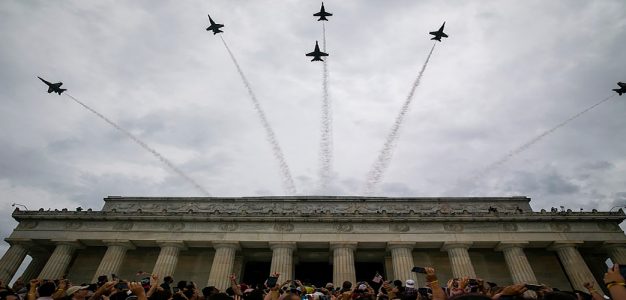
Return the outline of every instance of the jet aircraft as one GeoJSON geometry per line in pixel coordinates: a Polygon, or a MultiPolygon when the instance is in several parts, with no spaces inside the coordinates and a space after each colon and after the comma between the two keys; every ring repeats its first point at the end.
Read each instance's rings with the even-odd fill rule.
{"type": "Polygon", "coordinates": [[[209,31],[213,31],[214,35],[218,33],[224,32],[223,31],[219,29],[225,26],[222,24],[218,24],[213,21],[210,16],[211,15],[208,15],[209,19],[211,25],[205,30],[209,31]]]}
{"type": "Polygon", "coordinates": [[[63,83],[61,82],[55,83],[51,83],[45,80],[38,76],[37,76],[39,79],[47,85],[49,86],[48,91],[48,93],[50,93],[54,92],[59,94],[60,95],[65,91],[68,89],[64,89],[60,88],[63,83]]]}
{"type": "Polygon", "coordinates": [[[316,43],[314,51],[310,53],[306,54],[306,56],[310,56],[315,57],[310,61],[323,61],[321,58],[321,56],[328,56],[328,54],[320,51],[318,43],[318,41],[316,41],[316,43]]]}
{"type": "Polygon", "coordinates": [[[434,37],[430,39],[432,40],[436,40],[440,42],[442,37],[448,38],[448,35],[443,32],[444,27],[445,25],[445,21],[438,31],[429,32],[430,35],[434,35],[434,37]]]}
{"type": "Polygon", "coordinates": [[[617,92],[619,95],[620,96],[625,93],[626,93],[626,83],[622,82],[619,82],[617,83],[620,88],[616,89],[613,89],[613,91],[617,92]]]}
{"type": "Polygon", "coordinates": [[[317,16],[319,17],[318,21],[328,21],[327,16],[332,16],[332,13],[330,13],[326,12],[324,6],[323,1],[321,7],[320,12],[313,14],[313,16],[317,16]]]}

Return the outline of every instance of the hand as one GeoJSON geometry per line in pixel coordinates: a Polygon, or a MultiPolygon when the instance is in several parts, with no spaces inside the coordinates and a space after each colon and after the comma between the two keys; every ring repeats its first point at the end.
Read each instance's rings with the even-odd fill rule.
{"type": "Polygon", "coordinates": [[[113,288],[116,283],[117,285],[117,281],[111,281],[104,283],[96,292],[96,293],[101,294],[106,294],[113,288]]]}
{"type": "Polygon", "coordinates": [[[437,277],[435,273],[435,269],[431,267],[425,267],[426,277],[426,281],[430,282],[438,280],[437,279],[437,277]]]}
{"type": "Polygon", "coordinates": [[[469,283],[469,279],[467,276],[462,278],[461,279],[459,282],[459,286],[461,289],[465,289],[469,283]]]}
{"type": "Polygon", "coordinates": [[[38,279],[32,279],[29,281],[30,285],[30,289],[34,289],[40,284],[40,280],[38,279]]]}
{"type": "Polygon", "coordinates": [[[128,286],[130,291],[138,297],[144,295],[145,297],[145,291],[143,287],[140,282],[128,282],[128,286]]]}
{"type": "Polygon", "coordinates": [[[158,285],[159,279],[159,278],[158,274],[151,274],[150,279],[150,284],[151,286],[158,285]]]}
{"type": "Polygon", "coordinates": [[[591,290],[593,290],[593,286],[594,286],[593,282],[585,282],[583,285],[586,289],[591,290]]]}
{"type": "Polygon", "coordinates": [[[60,279],[59,287],[57,288],[65,290],[68,286],[68,280],[64,279],[62,279],[61,281],[60,279]]]}
{"type": "Polygon", "coordinates": [[[610,267],[604,275],[604,279],[603,280],[605,284],[607,284],[611,282],[625,282],[625,281],[624,277],[622,277],[619,270],[619,265],[615,263],[611,269],[610,267]]]}
{"type": "Polygon", "coordinates": [[[236,275],[234,274],[230,274],[232,275],[228,275],[230,276],[228,277],[230,281],[236,281],[236,275]]]}
{"type": "Polygon", "coordinates": [[[527,287],[526,289],[525,284],[514,284],[516,285],[511,285],[504,288],[500,294],[503,295],[507,295],[514,296],[522,294],[527,291],[527,287]]]}

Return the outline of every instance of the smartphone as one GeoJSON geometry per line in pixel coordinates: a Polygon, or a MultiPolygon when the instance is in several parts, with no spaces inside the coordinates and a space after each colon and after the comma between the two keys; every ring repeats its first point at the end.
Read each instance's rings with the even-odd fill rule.
{"type": "Polygon", "coordinates": [[[475,279],[469,279],[469,282],[468,282],[470,286],[474,286],[478,285],[478,281],[475,279]]]}
{"type": "Polygon", "coordinates": [[[276,277],[270,276],[269,278],[268,276],[267,282],[267,286],[271,288],[276,286],[278,277],[276,277]]]}
{"type": "Polygon", "coordinates": [[[426,274],[426,272],[425,268],[421,267],[413,267],[411,271],[417,273],[419,273],[426,274]]]}
{"type": "Polygon", "coordinates": [[[115,286],[116,289],[119,290],[124,291],[122,290],[127,290],[129,289],[128,284],[124,282],[119,282],[121,283],[117,283],[115,286]]]}
{"type": "Polygon", "coordinates": [[[525,287],[529,290],[534,291],[538,291],[544,288],[543,287],[542,285],[530,284],[526,284],[525,287]]]}

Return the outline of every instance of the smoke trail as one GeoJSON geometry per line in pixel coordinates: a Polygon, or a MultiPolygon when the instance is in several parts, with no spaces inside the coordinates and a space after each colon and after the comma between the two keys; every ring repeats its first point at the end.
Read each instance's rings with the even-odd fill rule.
{"type": "Polygon", "coordinates": [[[436,45],[436,42],[432,47],[421,69],[418,74],[402,107],[398,115],[390,132],[387,137],[383,147],[378,156],[377,159],[368,173],[366,179],[366,185],[364,193],[366,195],[371,195],[375,190],[376,186],[381,180],[385,172],[389,165],[393,150],[396,143],[397,137],[405,116],[409,109],[415,92],[421,81],[422,77],[436,45]]]}
{"type": "Polygon", "coordinates": [[[270,143],[272,148],[274,157],[278,160],[279,165],[282,177],[283,186],[287,193],[291,195],[296,195],[296,189],[288,166],[284,158],[284,156],[280,146],[260,104],[254,93],[250,84],[235,57],[222,36],[220,36],[223,43],[237,69],[238,72],[244,84],[253,103],[254,108],[261,121],[262,125],[266,132],[268,142],[270,143]]]}
{"type": "Polygon", "coordinates": [[[511,151],[504,156],[498,160],[489,165],[481,171],[478,172],[474,177],[475,180],[484,176],[498,167],[502,165],[515,156],[526,150],[538,142],[542,139],[586,113],[614,97],[616,95],[614,94],[604,99],[581,111],[562,122],[558,124],[550,129],[531,139],[517,148],[511,151]]]}
{"type": "Polygon", "coordinates": [[[210,193],[201,186],[182,171],[178,168],[170,161],[137,137],[125,129],[121,127],[114,122],[77,99],[69,94],[65,93],[67,96],[83,107],[99,117],[106,122],[124,134],[133,141],[143,148],[148,151],[152,154],[164,164],[177,174],[183,178],[200,191],[206,196],[210,196],[210,193]]]}
{"type": "MultiPolygon", "coordinates": [[[[323,62],[323,79],[322,83],[323,93],[321,117],[321,133],[319,159],[320,165],[319,173],[320,185],[320,192],[326,192],[331,178],[332,168],[332,160],[333,156],[332,145],[333,134],[332,133],[332,115],[331,106],[328,89],[328,79],[329,75],[328,70],[328,57],[326,57],[323,62]]],[[[325,22],[322,22],[323,28],[323,52],[326,52],[326,39],[325,22]]]]}

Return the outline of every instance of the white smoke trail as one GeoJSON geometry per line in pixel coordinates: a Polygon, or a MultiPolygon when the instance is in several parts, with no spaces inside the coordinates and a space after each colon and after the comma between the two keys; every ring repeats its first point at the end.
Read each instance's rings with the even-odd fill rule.
{"type": "MultiPolygon", "coordinates": [[[[323,93],[321,117],[321,133],[319,159],[320,166],[319,173],[320,186],[319,189],[322,193],[326,192],[331,178],[332,170],[333,146],[332,119],[332,108],[329,96],[328,87],[328,79],[329,75],[328,68],[328,57],[326,57],[323,62],[323,79],[322,83],[323,93]]],[[[326,52],[326,39],[325,22],[322,22],[323,28],[323,52],[326,52]]]]}
{"type": "Polygon", "coordinates": [[[77,99],[66,92],[65,95],[66,95],[77,103],[97,116],[121,132],[133,141],[146,150],[152,154],[159,160],[177,174],[187,181],[206,196],[210,196],[210,193],[202,187],[200,185],[178,168],[170,161],[154,149],[149,146],[144,142],[134,135],[114,122],[77,99]]]}
{"type": "Polygon", "coordinates": [[[421,81],[422,77],[434,50],[436,42],[432,47],[421,69],[418,74],[402,107],[398,115],[390,132],[387,137],[383,147],[378,156],[377,159],[368,173],[366,179],[366,184],[364,194],[369,195],[373,194],[378,183],[379,184],[385,172],[389,165],[398,136],[399,131],[403,122],[405,116],[409,110],[414,94],[421,81]]]}
{"type": "Polygon", "coordinates": [[[490,172],[502,165],[506,163],[506,162],[522,152],[528,149],[542,139],[581,116],[614,97],[616,95],[614,94],[604,99],[581,111],[535,137],[511,151],[504,156],[498,160],[492,163],[485,168],[474,176],[474,180],[483,177],[490,172]]]}
{"type": "Polygon", "coordinates": [[[284,158],[283,153],[274,133],[256,96],[250,84],[242,70],[238,62],[222,36],[220,37],[234,64],[244,84],[253,103],[254,108],[261,121],[262,125],[266,132],[266,137],[272,148],[274,157],[278,160],[284,189],[290,195],[296,195],[296,189],[292,178],[290,170],[284,158]]]}

